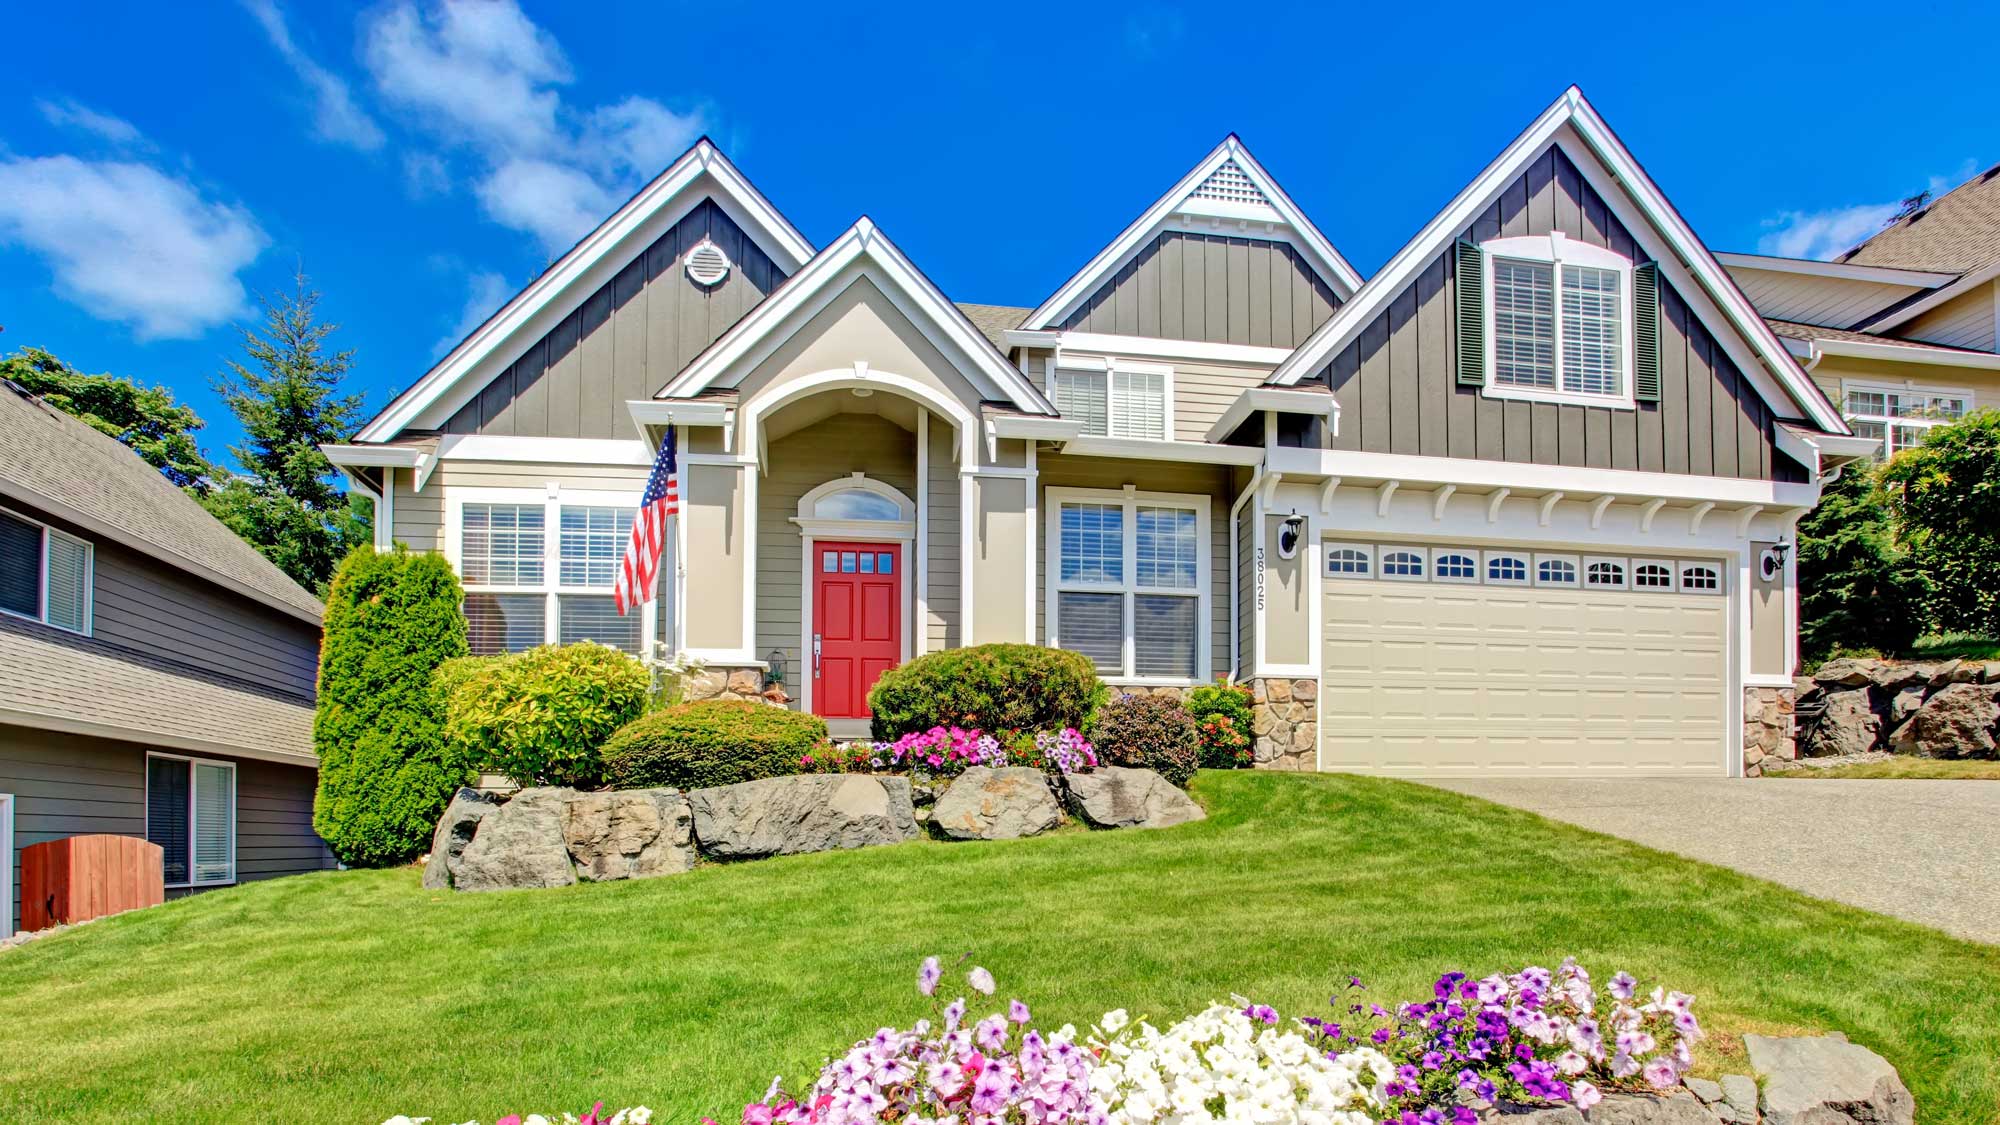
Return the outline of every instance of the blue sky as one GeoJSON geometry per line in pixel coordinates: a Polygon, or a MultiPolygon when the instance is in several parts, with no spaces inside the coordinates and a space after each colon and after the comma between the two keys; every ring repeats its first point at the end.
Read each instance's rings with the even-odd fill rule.
{"type": "Polygon", "coordinates": [[[1770,5],[1197,5],[453,4],[393,0],[363,9],[281,0],[201,4],[29,5],[9,14],[10,61],[0,80],[0,351],[43,345],[76,365],[168,384],[211,422],[204,442],[217,456],[237,432],[210,388],[259,292],[283,288],[301,264],[324,293],[371,413],[695,137],[709,133],[808,237],[820,245],[868,213],[957,301],[1036,305],[1225,134],[1235,130],[1358,269],[1370,274],[1566,85],[1579,84],[1712,248],[1826,257],[1878,226],[1903,195],[1947,187],[2000,158],[1990,99],[1951,95],[1962,45],[2000,41],[2000,10],[1992,6],[1770,5]]]}

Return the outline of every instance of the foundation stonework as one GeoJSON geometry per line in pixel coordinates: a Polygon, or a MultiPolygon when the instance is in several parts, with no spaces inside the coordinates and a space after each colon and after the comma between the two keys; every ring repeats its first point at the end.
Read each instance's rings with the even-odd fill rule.
{"type": "Polygon", "coordinates": [[[1287,771],[1316,771],[1318,739],[1317,698],[1320,684],[1313,678],[1269,677],[1249,680],[1253,701],[1254,768],[1287,771]]]}
{"type": "Polygon", "coordinates": [[[695,702],[715,700],[740,700],[773,703],[781,706],[786,700],[772,698],[764,687],[764,673],[761,667],[736,667],[711,665],[684,680],[682,691],[682,702],[695,702]]]}
{"type": "Polygon", "coordinates": [[[1746,687],[1744,691],[1743,726],[1743,764],[1745,777],[1762,776],[1766,760],[1775,759],[1789,761],[1797,757],[1794,735],[1794,713],[1798,692],[1794,687],[1746,687]]]}

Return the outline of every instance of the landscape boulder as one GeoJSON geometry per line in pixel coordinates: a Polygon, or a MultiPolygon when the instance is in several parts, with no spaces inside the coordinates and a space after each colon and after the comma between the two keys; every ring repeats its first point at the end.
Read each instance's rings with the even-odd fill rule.
{"type": "Polygon", "coordinates": [[[1773,1038],[1752,1034],[1743,1038],[1752,1067],[1762,1081],[1761,1107],[1767,1125],[1913,1125],[1915,1109],[1913,1097],[1896,1072],[1881,1056],[1838,1035],[1800,1038],[1773,1038]]]}
{"type": "Polygon", "coordinates": [[[500,797],[467,787],[460,787],[452,798],[434,833],[433,844],[423,875],[422,885],[427,889],[447,889],[451,887],[464,850],[473,841],[481,820],[501,804],[500,797]]]}
{"type": "Polygon", "coordinates": [[[1812,757],[1857,754],[1874,749],[1881,730],[1881,719],[1873,708],[1869,687],[1858,687],[1827,692],[1823,714],[1807,733],[1803,748],[1805,755],[1812,757]]]}
{"type": "Polygon", "coordinates": [[[455,888],[464,891],[480,891],[567,886],[577,881],[564,840],[563,824],[566,804],[576,794],[568,788],[526,788],[502,805],[488,812],[479,822],[473,840],[464,848],[452,877],[455,888]]]}
{"type": "Polygon", "coordinates": [[[1068,777],[1068,787],[1074,808],[1086,823],[1099,828],[1168,827],[1204,818],[1204,812],[1186,793],[1175,787],[1154,770],[1113,766],[1068,777]]]}
{"type": "Polygon", "coordinates": [[[1609,1093],[1585,1115],[1590,1125],[1715,1125],[1718,1118],[1686,1089],[1663,1095],[1609,1093]]]}
{"type": "Polygon", "coordinates": [[[1992,757],[1996,747],[1993,731],[1994,722],[2000,718],[2000,705],[1995,704],[1992,687],[1956,682],[1942,688],[1928,698],[1909,720],[1910,729],[1908,740],[1911,752],[1939,758],[1992,757]]]}
{"type": "Polygon", "coordinates": [[[675,788],[658,788],[578,794],[563,805],[562,831],[564,843],[580,877],[595,881],[646,878],[684,872],[694,867],[693,822],[689,799],[675,788]]]}
{"type": "Polygon", "coordinates": [[[1028,767],[1006,767],[995,769],[981,766],[969,768],[953,781],[934,806],[930,823],[953,839],[999,840],[1033,836],[1058,826],[1062,811],[1041,770],[1028,767]]]}
{"type": "Polygon", "coordinates": [[[694,835],[703,853],[725,859],[745,859],[900,843],[918,835],[909,780],[905,777],[883,777],[851,774],[778,777],[692,791],[688,795],[694,822],[694,835]]]}

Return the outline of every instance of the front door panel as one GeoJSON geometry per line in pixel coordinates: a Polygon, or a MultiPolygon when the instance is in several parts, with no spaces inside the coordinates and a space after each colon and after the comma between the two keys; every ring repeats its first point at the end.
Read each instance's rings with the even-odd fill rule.
{"type": "Polygon", "coordinates": [[[899,662],[901,643],[901,590],[903,563],[900,546],[887,544],[821,542],[814,544],[814,632],[817,654],[813,661],[813,712],[828,718],[868,718],[867,694],[881,674],[899,662]]]}

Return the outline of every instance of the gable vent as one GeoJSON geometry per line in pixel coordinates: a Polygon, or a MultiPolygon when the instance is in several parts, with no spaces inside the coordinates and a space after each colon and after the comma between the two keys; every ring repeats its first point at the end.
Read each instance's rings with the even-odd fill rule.
{"type": "Polygon", "coordinates": [[[1269,206],[1269,201],[1234,161],[1230,160],[1224,163],[1190,194],[1190,198],[1257,206],[1269,206]]]}
{"type": "Polygon", "coordinates": [[[726,277],[731,267],[731,262],[721,248],[705,237],[687,255],[685,268],[686,274],[691,281],[704,288],[713,287],[726,277]]]}

